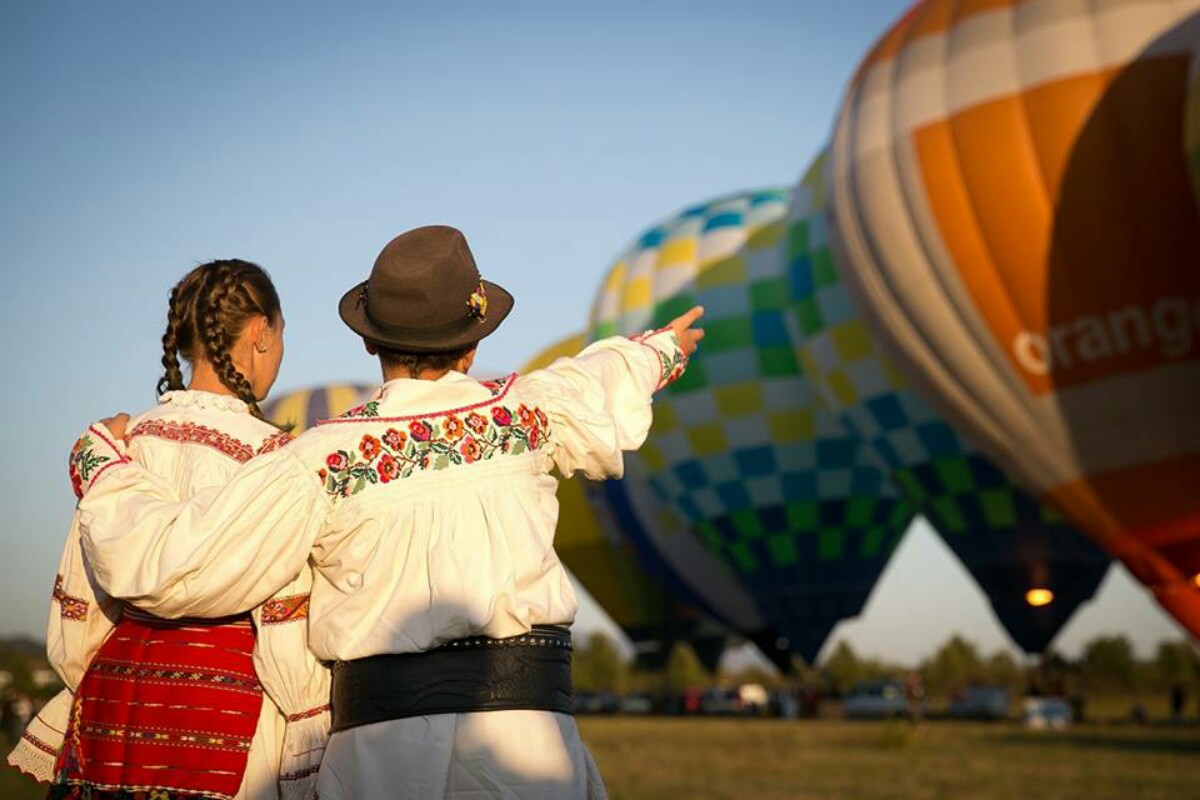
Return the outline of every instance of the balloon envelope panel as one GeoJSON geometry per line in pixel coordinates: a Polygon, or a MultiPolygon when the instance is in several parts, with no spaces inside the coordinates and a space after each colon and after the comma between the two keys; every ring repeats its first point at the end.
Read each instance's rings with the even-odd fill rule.
{"type": "Polygon", "coordinates": [[[832,239],[848,288],[880,343],[926,401],[1010,475],[1040,498],[1048,500],[1127,565],[1187,628],[1200,635],[1200,590],[1189,582],[1200,569],[1200,413],[1200,221],[1182,144],[1189,53],[1200,34],[1200,2],[1068,3],[1040,0],[969,3],[927,0],[914,7],[871,51],[849,87],[835,127],[830,164],[832,239]]]}

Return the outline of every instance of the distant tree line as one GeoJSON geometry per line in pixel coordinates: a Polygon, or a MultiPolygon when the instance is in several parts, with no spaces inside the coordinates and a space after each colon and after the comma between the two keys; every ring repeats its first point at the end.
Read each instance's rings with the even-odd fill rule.
{"type": "Polygon", "coordinates": [[[687,643],[675,644],[663,671],[638,671],[610,637],[597,632],[577,645],[574,655],[575,684],[578,690],[624,693],[639,691],[679,692],[718,684],[761,683],[769,687],[790,683],[819,684],[831,694],[843,694],[860,681],[903,677],[916,670],[929,697],[948,697],[972,684],[1005,686],[1017,693],[1120,695],[1145,692],[1166,692],[1180,684],[1193,692],[1200,681],[1200,655],[1194,645],[1182,640],[1160,643],[1151,659],[1139,659],[1129,639],[1123,635],[1099,636],[1086,644],[1079,658],[1073,660],[1053,651],[1025,662],[1003,649],[985,655],[975,643],[955,634],[919,665],[904,665],[861,656],[843,639],[815,669],[797,661],[794,676],[785,676],[754,666],[732,673],[713,675],[705,670],[687,643]]]}

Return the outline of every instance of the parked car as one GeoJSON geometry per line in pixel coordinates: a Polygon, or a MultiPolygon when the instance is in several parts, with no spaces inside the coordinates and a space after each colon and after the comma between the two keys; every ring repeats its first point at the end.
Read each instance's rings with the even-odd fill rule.
{"type": "Polygon", "coordinates": [[[615,693],[607,692],[585,692],[575,692],[574,699],[574,707],[576,712],[582,714],[609,714],[616,713],[620,708],[620,698],[615,693]]]}
{"type": "Polygon", "coordinates": [[[845,697],[843,703],[843,713],[847,719],[882,719],[904,717],[910,714],[904,682],[896,680],[876,680],[861,682],[855,685],[845,697]]]}
{"type": "Polygon", "coordinates": [[[624,714],[651,714],[654,710],[654,702],[652,697],[647,694],[638,693],[627,695],[621,698],[619,708],[620,712],[624,714]]]}
{"type": "Polygon", "coordinates": [[[742,713],[742,702],[736,689],[711,688],[705,691],[700,697],[700,713],[707,715],[737,715],[742,713]]]}
{"type": "Polygon", "coordinates": [[[994,686],[969,686],[951,699],[948,712],[951,717],[968,719],[991,720],[1007,718],[1010,714],[1011,698],[1009,688],[994,686]]]}
{"type": "Polygon", "coordinates": [[[1070,702],[1067,698],[1059,697],[1026,697],[1022,704],[1022,717],[1023,723],[1026,727],[1036,729],[1062,729],[1068,727],[1072,721],[1072,714],[1070,702]]]}

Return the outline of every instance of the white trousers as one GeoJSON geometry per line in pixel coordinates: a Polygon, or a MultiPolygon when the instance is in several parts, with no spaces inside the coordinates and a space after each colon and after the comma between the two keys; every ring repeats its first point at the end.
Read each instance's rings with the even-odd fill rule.
{"type": "Polygon", "coordinates": [[[601,800],[607,796],[600,775],[580,738],[574,719],[568,715],[538,711],[496,711],[475,713],[425,716],[366,725],[333,734],[325,752],[317,783],[320,800],[415,800],[499,798],[527,800],[601,800]]]}

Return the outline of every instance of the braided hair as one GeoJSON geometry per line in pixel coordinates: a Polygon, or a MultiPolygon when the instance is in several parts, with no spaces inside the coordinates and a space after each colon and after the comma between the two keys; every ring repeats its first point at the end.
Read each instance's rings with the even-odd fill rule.
{"type": "Polygon", "coordinates": [[[160,396],[170,390],[182,390],[184,386],[181,367],[178,356],[179,350],[179,333],[181,324],[180,297],[187,278],[173,287],[170,294],[168,309],[167,328],[162,337],[163,355],[161,361],[166,374],[158,380],[157,391],[160,396]]]}
{"type": "Polygon", "coordinates": [[[162,358],[165,373],[158,383],[159,395],[170,390],[184,388],[179,361],[180,354],[190,362],[202,357],[209,361],[223,384],[248,405],[253,415],[262,418],[251,384],[232,362],[231,348],[249,320],[255,316],[264,316],[273,322],[280,318],[280,304],[277,293],[266,271],[256,264],[238,259],[225,259],[202,264],[191,271],[172,289],[169,305],[167,327],[162,339],[164,354],[162,358]]]}

